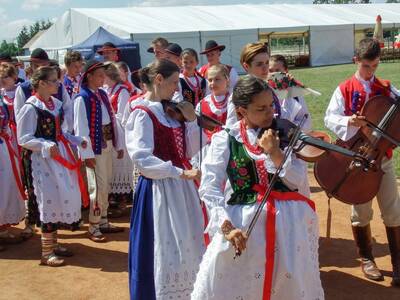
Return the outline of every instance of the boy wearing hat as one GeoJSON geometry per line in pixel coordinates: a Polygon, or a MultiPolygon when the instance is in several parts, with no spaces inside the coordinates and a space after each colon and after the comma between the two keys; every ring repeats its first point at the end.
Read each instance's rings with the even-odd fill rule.
{"type": "Polygon", "coordinates": [[[102,56],[103,56],[105,62],[117,62],[121,59],[119,58],[120,54],[120,49],[116,47],[113,43],[109,42],[107,42],[103,44],[103,46],[96,52],[99,54],[102,56]]]}
{"type": "Polygon", "coordinates": [[[175,63],[180,69],[182,64],[181,59],[182,48],[177,44],[175,43],[170,43],[164,50],[163,58],[175,63]]]}
{"type": "Polygon", "coordinates": [[[119,133],[110,102],[106,93],[102,88],[104,84],[105,76],[105,64],[93,60],[88,62],[85,66],[81,81],[80,91],[74,102],[74,110],[75,114],[74,127],[75,135],[83,138],[88,142],[88,146],[85,150],[80,149],[80,156],[83,161],[85,159],[90,197],[89,226],[88,234],[90,239],[95,242],[105,242],[106,240],[102,233],[113,233],[123,231],[123,228],[116,227],[109,223],[107,218],[108,208],[108,196],[110,184],[112,177],[112,146],[117,150],[119,160],[123,157],[123,148],[121,144],[121,133],[119,133]]]}
{"type": "MultiPolygon", "coordinates": [[[[226,48],[225,45],[219,45],[216,41],[212,40],[208,40],[206,44],[205,49],[201,52],[199,53],[202,55],[206,55],[208,63],[202,66],[199,70],[200,75],[206,78],[208,68],[214,65],[220,64],[221,62],[220,63],[221,52],[226,48]]],[[[229,73],[230,91],[232,93],[234,87],[239,78],[237,71],[233,67],[229,65],[225,65],[228,69],[229,73]]]]}

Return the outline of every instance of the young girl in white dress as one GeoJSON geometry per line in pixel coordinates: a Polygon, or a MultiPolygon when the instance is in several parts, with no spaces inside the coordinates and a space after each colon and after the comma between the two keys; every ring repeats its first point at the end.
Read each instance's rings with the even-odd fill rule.
{"type": "Polygon", "coordinates": [[[19,145],[31,151],[33,185],[39,208],[42,234],[42,253],[41,264],[51,266],[60,266],[65,262],[59,256],[71,256],[72,252],[57,244],[57,229],[59,224],[73,224],[80,221],[81,215],[81,196],[80,187],[83,188],[83,180],[78,181],[80,164],[75,159],[70,146],[72,143],[82,148],[86,148],[86,142],[63,131],[63,115],[62,102],[51,95],[56,93],[59,83],[56,70],[51,67],[41,67],[32,74],[31,82],[34,89],[34,93],[23,106],[17,116],[17,135],[19,145]]]}
{"type": "Polygon", "coordinates": [[[202,260],[192,295],[192,300],[223,299],[241,299],[245,300],[276,299],[294,300],[301,299],[323,299],[324,295],[320,280],[318,254],[318,221],[313,202],[294,190],[298,188],[299,179],[303,174],[295,155],[291,155],[285,163],[271,194],[250,237],[246,236],[246,231],[267,188],[270,179],[284,158],[283,150],[279,148],[279,139],[276,132],[268,128],[272,125],[274,111],[272,93],[266,82],[251,75],[246,75],[240,79],[235,87],[232,100],[242,119],[229,128],[214,135],[208,153],[202,166],[202,177],[199,192],[202,200],[206,202],[210,213],[208,230],[213,233],[213,238],[202,260]],[[229,185],[233,193],[226,194],[229,185]],[[258,138],[261,129],[267,130],[258,138]],[[234,260],[236,252],[242,253],[234,260]]]}

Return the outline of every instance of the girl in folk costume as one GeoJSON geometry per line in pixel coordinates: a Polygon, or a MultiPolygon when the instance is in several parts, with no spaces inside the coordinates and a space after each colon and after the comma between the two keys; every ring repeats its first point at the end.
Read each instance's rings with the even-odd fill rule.
{"type": "MultiPolygon", "coordinates": [[[[21,236],[16,236],[8,231],[11,225],[16,225],[25,217],[25,204],[24,206],[25,193],[20,175],[19,158],[17,147],[17,142],[12,132],[13,128],[9,125],[16,124],[11,122],[12,112],[8,109],[9,105],[2,101],[4,100],[0,94],[0,245],[7,244],[13,244],[21,242],[23,240],[21,236]]],[[[3,63],[0,67],[0,80],[2,82],[7,79],[2,77],[1,70],[3,70],[3,63]]]]}
{"type": "MultiPolygon", "coordinates": [[[[267,44],[258,42],[248,44],[242,49],[240,61],[245,71],[249,74],[268,82],[269,66],[269,57],[267,44]]],[[[293,122],[297,120],[297,118],[301,119],[304,114],[301,105],[296,101],[282,101],[273,91],[275,114],[279,117],[287,119],[293,122]]],[[[310,197],[310,192],[307,171],[307,164],[302,161],[300,162],[303,173],[302,181],[299,185],[299,192],[306,197],[310,197]]],[[[232,126],[238,121],[238,113],[240,114],[236,109],[232,101],[230,101],[228,107],[227,128],[232,126]]],[[[307,121],[306,120],[307,125],[311,122],[307,121]]],[[[306,127],[308,130],[310,125],[306,127]]]]}
{"type": "Polygon", "coordinates": [[[18,141],[21,146],[31,151],[33,185],[39,209],[42,233],[42,256],[41,263],[50,266],[60,266],[65,262],[58,256],[72,256],[71,252],[57,244],[57,230],[58,224],[73,224],[80,221],[81,214],[81,197],[80,188],[84,190],[83,180],[80,176],[79,169],[80,164],[75,159],[70,146],[71,143],[84,148],[88,145],[81,139],[70,135],[62,129],[63,115],[62,102],[51,96],[57,91],[58,85],[57,72],[51,67],[41,67],[34,72],[31,82],[35,92],[26,102],[17,116],[17,131],[18,141]]]}
{"type": "Polygon", "coordinates": [[[198,64],[198,57],[197,53],[194,49],[188,48],[184,49],[181,55],[182,59],[182,65],[183,69],[180,75],[180,79],[179,92],[181,95],[181,99],[190,102],[195,108],[200,100],[205,96],[207,85],[206,79],[197,72],[196,68],[198,64]]]}
{"type": "MultiPolygon", "coordinates": [[[[263,80],[267,80],[268,75],[269,59],[268,48],[265,43],[258,42],[256,43],[250,43],[245,46],[242,50],[241,54],[240,59],[241,64],[246,73],[254,76],[263,80]]],[[[229,127],[233,126],[238,120],[241,116],[237,116],[237,114],[235,107],[231,98],[228,103],[228,110],[227,117],[226,126],[229,127]]]]}
{"type": "Polygon", "coordinates": [[[214,232],[214,236],[204,255],[194,287],[191,299],[197,300],[216,299],[244,299],[248,300],[271,299],[324,299],[319,273],[318,250],[318,222],[313,201],[293,191],[303,173],[298,171],[298,160],[292,154],[285,163],[280,177],[249,239],[245,232],[268,185],[268,180],[282,162],[284,154],[279,147],[279,139],[274,131],[268,128],[272,125],[274,111],[272,93],[266,82],[251,75],[246,75],[238,81],[233,93],[233,101],[243,118],[229,129],[216,133],[213,137],[208,155],[203,163],[200,196],[206,203],[211,213],[209,231],[214,232]],[[233,189],[233,193],[224,195],[224,182],[233,189]],[[267,129],[258,140],[258,136],[262,127],[267,129]],[[235,252],[242,255],[234,259],[235,252]]]}
{"type": "Polygon", "coordinates": [[[179,84],[179,67],[172,62],[162,59],[154,62],[142,70],[144,82],[148,88],[148,94],[140,105],[135,106],[125,127],[125,133],[128,152],[141,174],[135,193],[130,232],[129,265],[130,294],[132,299],[160,300],[165,299],[190,299],[190,295],[201,258],[204,252],[203,227],[203,218],[198,195],[193,180],[199,179],[199,171],[195,169],[185,170],[184,166],[193,155],[200,150],[199,138],[200,130],[197,124],[195,112],[190,104],[184,102],[177,104],[186,122],[180,122],[170,117],[164,110],[161,100],[170,101],[179,84]]]}
{"type": "MultiPolygon", "coordinates": [[[[220,64],[221,62],[221,55],[222,51],[224,51],[226,47],[223,45],[219,45],[215,40],[210,40],[206,42],[205,49],[199,54],[206,55],[208,63],[202,66],[199,70],[200,75],[206,78],[208,69],[213,65],[220,64]]],[[[230,90],[231,93],[236,83],[239,78],[238,74],[235,68],[229,65],[225,65],[228,69],[229,72],[230,90]]]]}
{"type": "Polygon", "coordinates": [[[83,64],[83,59],[79,51],[68,51],[64,59],[64,63],[66,68],[66,73],[63,78],[63,84],[67,91],[71,99],[74,99],[79,92],[79,88],[80,76],[82,70],[83,64]]]}
{"type": "MultiPolygon", "coordinates": [[[[360,41],[359,46],[356,51],[355,61],[357,65],[357,71],[353,76],[340,84],[333,94],[327,109],[325,117],[325,125],[342,140],[346,141],[351,139],[361,127],[368,126],[364,116],[359,115],[365,105],[373,96],[382,95],[395,98],[400,96],[400,92],[393,87],[390,82],[376,77],[375,73],[379,65],[381,52],[379,41],[367,38],[360,41]]],[[[381,169],[384,173],[380,187],[376,197],[386,229],[393,269],[392,286],[400,287],[400,198],[397,186],[396,176],[392,156],[392,151],[388,151],[382,161],[381,169]]],[[[372,201],[366,203],[352,206],[351,219],[352,231],[361,260],[361,268],[366,278],[377,281],[383,281],[384,277],[375,263],[372,248],[373,244],[370,223],[373,216],[372,201]]]]}
{"type": "Polygon", "coordinates": [[[115,117],[114,113],[106,92],[102,88],[104,84],[105,76],[105,65],[97,61],[93,60],[86,63],[82,77],[80,91],[74,102],[74,131],[76,135],[85,139],[89,145],[86,150],[79,149],[79,155],[85,161],[90,197],[89,224],[88,234],[90,239],[95,242],[105,242],[106,238],[102,233],[114,233],[123,231],[123,228],[117,227],[109,223],[107,218],[109,202],[108,201],[109,187],[112,180],[113,164],[113,147],[117,152],[117,158],[122,160],[124,153],[121,138],[123,138],[115,117]]]}
{"type": "Polygon", "coordinates": [[[126,86],[131,97],[135,96],[136,95],[141,93],[140,89],[138,88],[132,83],[131,78],[131,72],[127,63],[120,61],[121,62],[117,62],[116,65],[118,68],[122,82],[126,86]]]}
{"type": "MultiPolygon", "coordinates": [[[[124,196],[126,201],[130,194],[133,190],[133,182],[132,178],[133,172],[133,165],[128,155],[124,155],[124,159],[117,159],[118,153],[114,149],[113,154],[113,173],[110,188],[110,193],[114,199],[110,201],[110,205],[118,208],[119,204],[124,196]]],[[[108,87],[107,92],[111,105],[113,109],[118,126],[120,126],[122,131],[122,120],[124,111],[128,104],[130,98],[130,94],[120,75],[119,67],[114,63],[110,63],[105,70],[105,83],[108,87]]]]}

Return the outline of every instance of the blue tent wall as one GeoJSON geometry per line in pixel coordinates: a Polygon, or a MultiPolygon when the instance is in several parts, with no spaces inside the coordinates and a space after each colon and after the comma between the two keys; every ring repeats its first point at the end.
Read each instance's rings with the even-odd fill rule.
{"type": "Polygon", "coordinates": [[[131,41],[122,39],[114,35],[106,30],[102,27],[100,27],[84,41],[78,44],[71,47],[70,49],[79,51],[86,59],[96,59],[101,60],[102,58],[96,52],[104,43],[109,42],[113,43],[117,47],[121,50],[120,55],[120,60],[126,62],[129,66],[132,71],[141,68],[141,62],[140,57],[139,44],[131,41]]]}

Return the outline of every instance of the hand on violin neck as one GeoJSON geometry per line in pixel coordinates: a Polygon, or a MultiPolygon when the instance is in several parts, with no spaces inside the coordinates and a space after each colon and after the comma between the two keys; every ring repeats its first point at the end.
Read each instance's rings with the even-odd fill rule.
{"type": "Polygon", "coordinates": [[[367,125],[366,118],[365,116],[361,116],[357,114],[353,114],[349,119],[348,121],[348,125],[356,127],[362,127],[367,125]]]}

